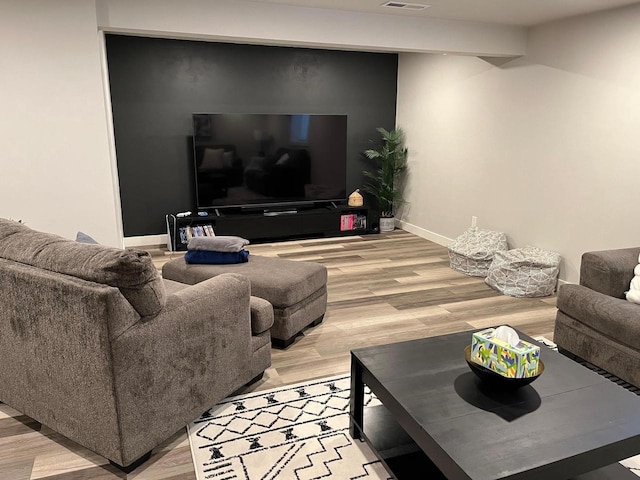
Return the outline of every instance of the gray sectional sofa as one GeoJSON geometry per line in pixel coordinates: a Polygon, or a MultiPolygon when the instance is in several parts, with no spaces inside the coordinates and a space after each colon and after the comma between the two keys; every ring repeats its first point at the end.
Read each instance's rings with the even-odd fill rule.
{"type": "Polygon", "coordinates": [[[0,401],[106,458],[126,472],[148,457],[151,450],[221,400],[262,375],[271,363],[270,329],[273,323],[273,309],[267,301],[250,296],[250,280],[239,274],[221,275],[193,286],[163,280],[146,252],[80,243],[34,230],[11,220],[0,220],[0,401]]]}
{"type": "Polygon", "coordinates": [[[576,356],[628,382],[636,387],[640,387],[640,305],[627,301],[624,294],[629,288],[640,253],[640,247],[588,252],[582,255],[580,270],[580,281],[578,285],[561,285],[558,291],[557,300],[558,311],[555,324],[554,341],[561,351],[572,356],[576,356]]]}

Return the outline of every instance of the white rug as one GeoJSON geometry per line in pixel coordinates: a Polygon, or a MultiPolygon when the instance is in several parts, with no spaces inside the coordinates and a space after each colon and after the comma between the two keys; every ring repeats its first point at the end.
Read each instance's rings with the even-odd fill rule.
{"type": "MultiPolygon", "coordinates": [[[[350,377],[346,374],[228,398],[187,427],[197,480],[307,480],[318,479],[353,480],[358,479],[387,480],[391,478],[366,443],[352,439],[349,433],[349,411],[350,377]]],[[[640,455],[620,462],[640,477],[640,455]]],[[[365,405],[370,406],[380,403],[365,386],[365,405]]],[[[546,339],[536,338],[552,348],[556,345],[546,339]]]]}
{"type": "MultiPolygon", "coordinates": [[[[349,434],[349,410],[350,378],[347,374],[229,398],[208,411],[199,419],[187,427],[198,480],[213,479],[269,480],[334,478],[339,480],[356,479],[386,480],[391,478],[369,447],[361,440],[353,440],[349,434]]],[[[366,388],[365,404],[372,405],[378,402],[366,388]]]]}

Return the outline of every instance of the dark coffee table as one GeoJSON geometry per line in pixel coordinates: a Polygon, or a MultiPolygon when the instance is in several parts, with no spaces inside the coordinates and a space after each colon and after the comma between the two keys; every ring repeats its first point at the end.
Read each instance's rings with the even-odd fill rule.
{"type": "MultiPolygon", "coordinates": [[[[352,350],[351,377],[350,433],[355,438],[364,437],[395,478],[419,478],[461,480],[535,479],[552,480],[639,479],[616,462],[640,453],[640,397],[541,344],[541,357],[545,364],[545,372],[532,384],[511,392],[488,389],[470,370],[464,359],[463,350],[471,341],[472,331],[352,350]],[[363,403],[365,384],[383,404],[367,408],[363,403]]],[[[521,338],[536,342],[520,332],[521,338]]]]}

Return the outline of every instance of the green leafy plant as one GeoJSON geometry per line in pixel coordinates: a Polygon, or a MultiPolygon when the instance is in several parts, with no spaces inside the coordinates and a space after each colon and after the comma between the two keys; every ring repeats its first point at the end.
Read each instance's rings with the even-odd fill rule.
{"type": "Polygon", "coordinates": [[[404,202],[402,196],[401,181],[407,170],[408,149],[404,145],[404,132],[399,128],[389,131],[381,127],[376,129],[382,135],[381,144],[376,148],[369,149],[364,151],[364,156],[375,163],[376,171],[364,171],[363,174],[371,180],[362,188],[375,198],[380,209],[380,216],[386,218],[394,217],[393,206],[404,202]]]}

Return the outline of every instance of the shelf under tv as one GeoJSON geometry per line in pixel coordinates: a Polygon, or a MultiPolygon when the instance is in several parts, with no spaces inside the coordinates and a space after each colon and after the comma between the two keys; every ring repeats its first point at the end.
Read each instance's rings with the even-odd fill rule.
{"type": "Polygon", "coordinates": [[[218,209],[206,216],[197,216],[177,217],[171,214],[167,215],[167,226],[171,250],[186,250],[186,244],[181,241],[179,229],[204,225],[212,225],[216,235],[231,235],[243,237],[256,244],[269,241],[365,234],[370,232],[367,208],[333,204],[319,207],[313,205],[295,208],[290,206],[283,210],[270,210],[265,213],[265,208],[257,209],[218,209]],[[342,215],[360,215],[360,222],[355,224],[343,221],[342,215]]]}

